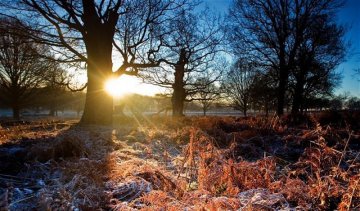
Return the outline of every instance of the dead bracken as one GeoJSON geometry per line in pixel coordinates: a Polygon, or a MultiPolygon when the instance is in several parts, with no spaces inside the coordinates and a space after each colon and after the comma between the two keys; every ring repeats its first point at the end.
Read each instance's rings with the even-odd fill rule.
{"type": "Polygon", "coordinates": [[[319,124],[316,117],[311,118],[312,126],[288,126],[285,118],[270,118],[194,117],[177,120],[155,117],[148,120],[157,123],[140,125],[130,122],[120,128],[115,127],[75,126],[73,122],[41,122],[37,121],[19,125],[4,125],[0,130],[2,136],[0,184],[0,206],[2,210],[159,210],[328,210],[356,210],[360,208],[360,193],[359,130],[348,125],[346,128],[334,127],[319,124]],[[21,137],[17,133],[21,127],[21,137]],[[35,126],[37,134],[33,133],[35,126]]]}

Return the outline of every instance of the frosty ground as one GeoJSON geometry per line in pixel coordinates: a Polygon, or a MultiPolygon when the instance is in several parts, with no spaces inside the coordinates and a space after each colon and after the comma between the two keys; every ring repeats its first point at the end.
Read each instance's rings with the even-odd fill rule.
{"type": "Polygon", "coordinates": [[[164,210],[319,210],[327,209],[355,210],[360,208],[359,170],[360,146],[359,113],[332,113],[327,113],[293,119],[289,116],[281,118],[275,117],[186,117],[182,118],[158,117],[141,117],[115,120],[113,127],[97,126],[79,126],[76,120],[41,119],[21,121],[2,120],[0,132],[1,139],[0,154],[0,206],[2,210],[164,210]]]}

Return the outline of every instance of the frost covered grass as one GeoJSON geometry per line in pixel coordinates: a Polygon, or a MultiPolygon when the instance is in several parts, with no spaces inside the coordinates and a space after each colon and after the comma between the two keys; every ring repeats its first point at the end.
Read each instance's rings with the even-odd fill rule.
{"type": "Polygon", "coordinates": [[[160,117],[154,117],[139,121],[128,120],[120,126],[108,127],[80,127],[71,122],[49,122],[42,126],[37,126],[36,135],[31,132],[34,125],[41,125],[41,122],[33,122],[21,125],[3,126],[2,130],[8,130],[2,138],[1,154],[0,191],[0,206],[5,209],[16,210],[38,209],[43,210],[137,210],[271,210],[289,210],[293,209],[312,210],[323,209],[355,210],[360,208],[360,180],[359,145],[360,134],[358,126],[336,127],[318,124],[317,117],[309,117],[305,123],[296,125],[289,123],[289,118],[262,118],[198,117],[175,119],[160,117]],[[21,133],[21,137],[28,137],[33,141],[23,144],[27,140],[16,136],[21,133]]]}

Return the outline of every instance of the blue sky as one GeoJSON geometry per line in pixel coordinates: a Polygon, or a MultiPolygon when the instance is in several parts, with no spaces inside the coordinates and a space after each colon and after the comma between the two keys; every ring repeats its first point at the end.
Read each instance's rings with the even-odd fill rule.
{"type": "MultiPolygon", "coordinates": [[[[346,61],[339,65],[336,71],[341,73],[343,77],[342,83],[338,87],[335,92],[337,94],[341,94],[347,92],[354,96],[360,97],[360,75],[356,76],[354,71],[356,68],[360,68],[360,0],[348,0],[343,8],[339,12],[337,15],[337,18],[340,24],[344,24],[348,29],[345,36],[346,41],[350,42],[351,46],[349,47],[347,56],[346,61]]],[[[231,4],[232,0],[204,0],[204,3],[208,5],[212,9],[218,12],[222,13],[226,13],[228,9],[231,4]]]]}
{"type": "Polygon", "coordinates": [[[350,92],[354,96],[360,97],[360,74],[356,78],[355,73],[353,69],[360,68],[360,1],[356,0],[348,0],[345,6],[338,14],[339,23],[344,24],[349,28],[345,36],[346,40],[350,41],[351,45],[348,51],[348,54],[345,62],[338,66],[338,72],[342,72],[343,76],[343,82],[341,86],[337,91],[337,93],[341,93],[346,91],[350,92]]]}

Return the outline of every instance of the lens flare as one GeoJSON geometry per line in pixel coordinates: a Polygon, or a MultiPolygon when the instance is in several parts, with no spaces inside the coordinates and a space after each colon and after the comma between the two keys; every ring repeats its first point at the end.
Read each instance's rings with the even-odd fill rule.
{"type": "Polygon", "coordinates": [[[121,78],[110,78],[105,84],[105,88],[106,92],[112,96],[117,97],[124,95],[127,91],[124,88],[125,85],[122,85],[120,79],[121,78]]]}
{"type": "Polygon", "coordinates": [[[125,95],[133,93],[151,96],[162,91],[157,87],[153,85],[145,84],[138,78],[133,76],[121,75],[123,76],[121,76],[117,78],[110,78],[110,79],[106,81],[104,88],[108,94],[116,98],[120,98],[125,95]]]}

